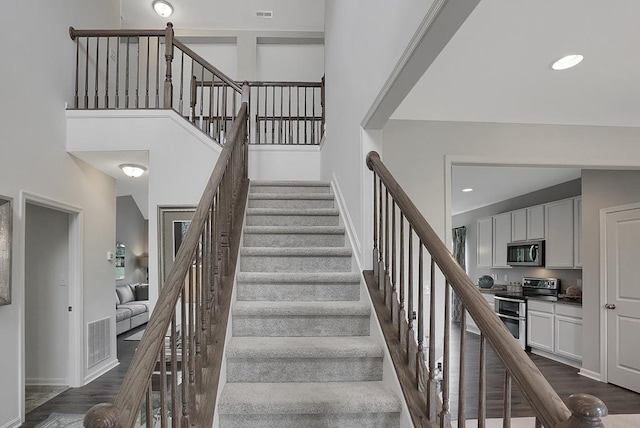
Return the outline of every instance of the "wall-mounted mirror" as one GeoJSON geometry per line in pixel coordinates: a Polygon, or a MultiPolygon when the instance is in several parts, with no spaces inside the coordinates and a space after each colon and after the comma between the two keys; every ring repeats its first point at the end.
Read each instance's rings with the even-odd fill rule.
{"type": "Polygon", "coordinates": [[[11,302],[11,258],[12,224],[12,200],[6,197],[0,196],[0,305],[9,305],[11,302]]]}
{"type": "Polygon", "coordinates": [[[121,243],[117,243],[116,246],[115,270],[115,279],[120,280],[125,278],[125,256],[126,252],[125,245],[121,243]]]}

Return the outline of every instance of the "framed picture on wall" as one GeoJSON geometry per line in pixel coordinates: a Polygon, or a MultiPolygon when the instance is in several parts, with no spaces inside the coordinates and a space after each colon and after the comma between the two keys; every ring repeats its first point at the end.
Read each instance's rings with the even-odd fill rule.
{"type": "Polygon", "coordinates": [[[185,236],[194,213],[195,213],[195,206],[158,206],[158,230],[159,256],[159,285],[161,288],[171,268],[180,245],[185,236]]]}
{"type": "Polygon", "coordinates": [[[12,229],[12,199],[0,195],[0,305],[9,305],[11,302],[11,271],[12,229]]]}
{"type": "Polygon", "coordinates": [[[183,240],[186,236],[191,220],[173,220],[173,255],[174,261],[177,254],[181,244],[183,240]]]}

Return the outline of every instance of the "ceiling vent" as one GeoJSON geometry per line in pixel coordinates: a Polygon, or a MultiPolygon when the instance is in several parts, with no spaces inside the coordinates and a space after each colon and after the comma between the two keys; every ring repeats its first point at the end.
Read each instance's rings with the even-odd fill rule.
{"type": "Polygon", "coordinates": [[[263,10],[261,11],[256,11],[255,14],[257,18],[261,18],[272,19],[273,17],[273,11],[267,11],[263,10]]]}

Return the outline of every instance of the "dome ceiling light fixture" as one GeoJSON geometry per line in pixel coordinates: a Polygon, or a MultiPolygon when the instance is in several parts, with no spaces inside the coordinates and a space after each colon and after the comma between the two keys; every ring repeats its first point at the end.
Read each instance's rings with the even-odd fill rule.
{"type": "Polygon", "coordinates": [[[168,17],[172,14],[174,10],[172,5],[168,2],[164,0],[157,0],[153,1],[152,6],[155,12],[160,16],[164,18],[168,17]]]}
{"type": "Polygon", "coordinates": [[[143,175],[143,173],[148,169],[145,167],[140,165],[134,164],[123,164],[118,166],[120,167],[120,168],[124,173],[126,175],[133,178],[137,178],[143,175]]]}
{"type": "Polygon", "coordinates": [[[573,67],[577,65],[584,59],[583,55],[577,54],[570,54],[572,55],[567,55],[559,59],[552,63],[551,68],[556,71],[566,70],[573,67]]]}

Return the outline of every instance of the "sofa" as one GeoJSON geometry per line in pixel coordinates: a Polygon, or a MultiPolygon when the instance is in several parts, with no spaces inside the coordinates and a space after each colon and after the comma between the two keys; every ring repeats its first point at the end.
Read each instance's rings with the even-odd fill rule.
{"type": "Polygon", "coordinates": [[[116,334],[119,335],[132,329],[148,322],[149,318],[149,309],[148,284],[137,283],[139,284],[125,284],[116,286],[116,334]]]}

